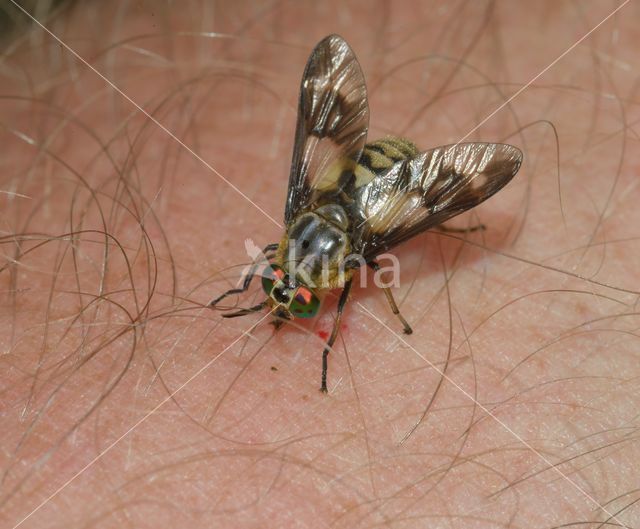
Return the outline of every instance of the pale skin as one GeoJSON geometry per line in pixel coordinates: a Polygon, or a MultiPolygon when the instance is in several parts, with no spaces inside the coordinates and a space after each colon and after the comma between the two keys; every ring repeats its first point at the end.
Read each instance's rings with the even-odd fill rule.
{"type": "MultiPolygon", "coordinates": [[[[0,379],[0,519],[2,527],[179,527],[395,527],[599,527],[640,526],[637,426],[640,371],[636,308],[639,279],[638,105],[637,4],[627,5],[466,139],[513,143],[524,151],[524,165],[512,184],[477,210],[450,223],[454,228],[485,224],[485,232],[426,234],[394,250],[402,266],[400,286],[392,291],[414,334],[406,336],[379,288],[354,286],[329,363],[328,395],[318,391],[323,345],[332,326],[339,290],[326,294],[320,315],[312,321],[291,323],[274,332],[267,310],[227,321],[205,304],[236,284],[246,263],[245,238],[260,246],[280,240],[300,74],[312,45],[329,32],[341,33],[356,51],[368,80],[372,118],[370,137],[404,133],[423,148],[460,140],[620,4],[611,2],[383,3],[379,5],[278,4],[268,7],[186,4],[169,8],[126,3],[104,14],[81,7],[49,27],[194,152],[201,161],[38,28],[4,56],[0,109],[3,148],[0,216],[3,240],[0,379]]],[[[247,294],[228,300],[233,307],[251,307],[265,298],[257,283],[247,294]]]]}

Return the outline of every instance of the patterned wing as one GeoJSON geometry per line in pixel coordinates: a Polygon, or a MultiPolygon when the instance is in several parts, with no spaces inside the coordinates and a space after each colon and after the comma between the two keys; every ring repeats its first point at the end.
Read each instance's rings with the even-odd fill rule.
{"type": "Polygon", "coordinates": [[[369,112],[364,76],[352,50],[342,38],[336,35],[331,35],[322,40],[311,53],[302,78],[294,150],[289,181],[284,221],[289,224],[299,211],[311,202],[315,194],[339,190],[341,185],[340,178],[343,174],[352,174],[364,146],[368,130],[369,112]]]}
{"type": "Polygon", "coordinates": [[[522,152],[511,145],[486,143],[466,143],[440,147],[396,163],[363,187],[356,189],[352,211],[355,221],[352,237],[354,248],[368,261],[380,253],[479,204],[493,195],[508,183],[518,171],[522,161],[522,152]]]}

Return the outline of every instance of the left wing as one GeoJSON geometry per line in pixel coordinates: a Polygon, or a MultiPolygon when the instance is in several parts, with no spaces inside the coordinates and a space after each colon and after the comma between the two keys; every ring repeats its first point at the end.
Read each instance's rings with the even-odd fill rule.
{"type": "Polygon", "coordinates": [[[512,145],[485,143],[464,143],[436,148],[409,159],[400,161],[362,187],[356,189],[352,209],[353,221],[352,242],[355,250],[368,261],[382,252],[479,204],[493,195],[508,183],[518,171],[522,161],[522,152],[512,145]]]}
{"type": "Polygon", "coordinates": [[[330,35],[321,41],[312,52],[308,60],[301,83],[295,142],[285,210],[285,221],[288,225],[295,217],[297,213],[312,201],[314,192],[338,191],[341,185],[340,176],[351,174],[366,142],[369,118],[368,102],[364,77],[355,55],[347,43],[338,35],[330,35]]]}

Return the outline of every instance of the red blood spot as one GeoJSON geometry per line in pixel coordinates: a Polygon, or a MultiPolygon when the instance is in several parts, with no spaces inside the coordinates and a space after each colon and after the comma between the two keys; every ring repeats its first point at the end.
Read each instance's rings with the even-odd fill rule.
{"type": "Polygon", "coordinates": [[[329,335],[330,334],[326,331],[321,330],[317,332],[317,334],[321,339],[325,341],[328,339],[329,335]]]}

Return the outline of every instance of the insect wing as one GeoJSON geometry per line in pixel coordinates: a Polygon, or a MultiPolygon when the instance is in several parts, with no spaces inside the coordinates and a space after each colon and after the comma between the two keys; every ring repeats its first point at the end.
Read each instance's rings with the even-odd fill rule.
{"type": "Polygon", "coordinates": [[[522,152],[511,145],[486,143],[463,143],[435,148],[410,159],[398,162],[364,186],[356,190],[354,215],[357,219],[353,236],[353,245],[366,260],[373,259],[376,255],[485,201],[508,183],[518,171],[522,160],[522,152]]]}
{"type": "Polygon", "coordinates": [[[365,144],[368,129],[369,113],[365,81],[359,64],[352,50],[342,38],[336,35],[331,35],[322,40],[311,53],[304,72],[301,84],[295,141],[285,212],[285,221],[288,225],[313,198],[314,194],[339,190],[341,174],[351,174],[365,144]]]}

